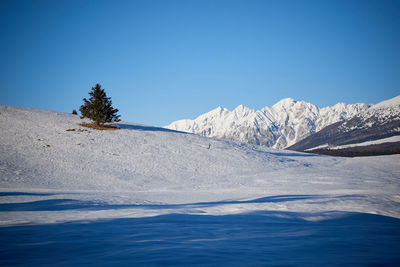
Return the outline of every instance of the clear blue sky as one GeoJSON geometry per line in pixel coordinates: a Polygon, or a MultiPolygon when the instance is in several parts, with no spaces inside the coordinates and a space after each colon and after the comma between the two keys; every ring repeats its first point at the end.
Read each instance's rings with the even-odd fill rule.
{"type": "Polygon", "coordinates": [[[320,106],[332,105],[338,102],[353,103],[357,102],[376,103],[400,94],[400,1],[375,0],[313,1],[193,0],[171,1],[167,0],[119,1],[30,0],[0,0],[0,104],[19,106],[69,112],[79,107],[93,85],[100,82],[125,121],[162,126],[179,119],[193,118],[218,106],[232,109],[241,104],[256,109],[272,104],[285,97],[308,101],[320,106]]]}

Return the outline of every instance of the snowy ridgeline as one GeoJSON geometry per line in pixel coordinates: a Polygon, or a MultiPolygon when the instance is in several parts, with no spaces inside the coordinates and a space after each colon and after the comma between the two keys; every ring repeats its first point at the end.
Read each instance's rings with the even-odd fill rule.
{"type": "Polygon", "coordinates": [[[264,145],[269,147],[278,148],[285,148],[290,146],[310,135],[333,123],[350,118],[369,108],[370,105],[364,104],[349,104],[339,103],[333,106],[320,108],[310,103],[302,101],[296,101],[290,98],[286,98],[271,106],[267,106],[259,110],[250,109],[241,105],[231,111],[220,107],[200,116],[193,120],[180,120],[169,124],[166,128],[198,134],[205,136],[231,140],[247,143],[264,145]]]}
{"type": "Polygon", "coordinates": [[[0,197],[0,202],[10,208],[6,212],[0,211],[0,225],[10,225],[24,223],[45,223],[105,218],[144,217],[170,213],[219,215],[236,214],[260,210],[308,213],[306,220],[318,220],[330,217],[332,212],[358,212],[376,214],[400,218],[400,164],[400,155],[359,158],[338,158],[305,154],[256,146],[244,145],[148,126],[125,123],[117,124],[123,129],[115,131],[98,131],[79,126],[80,118],[69,114],[4,106],[0,106],[0,188],[3,193],[0,197]],[[57,203],[57,207],[71,205],[78,208],[66,211],[62,209],[39,209],[47,203],[57,203]],[[19,212],[17,207],[11,208],[13,204],[29,205],[29,212],[19,212]],[[11,192],[25,192],[20,194],[11,192]]]}
{"type": "Polygon", "coordinates": [[[399,117],[400,111],[400,95],[392,99],[384,101],[375,105],[360,104],[347,104],[341,103],[331,106],[320,108],[310,103],[302,101],[296,101],[290,98],[284,99],[272,106],[267,106],[259,110],[253,110],[241,105],[231,111],[220,107],[200,116],[193,120],[180,120],[170,124],[165,128],[193,133],[205,136],[218,138],[253,144],[259,144],[275,148],[287,148],[315,133],[334,123],[350,119],[356,116],[366,117],[377,116],[384,120],[391,119],[399,117]]]}

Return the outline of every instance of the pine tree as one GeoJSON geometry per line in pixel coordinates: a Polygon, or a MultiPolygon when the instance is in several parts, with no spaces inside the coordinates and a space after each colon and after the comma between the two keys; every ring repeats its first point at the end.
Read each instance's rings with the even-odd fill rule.
{"type": "Polygon", "coordinates": [[[94,122],[98,125],[102,125],[105,123],[113,122],[114,121],[118,123],[120,115],[117,115],[118,109],[113,109],[111,98],[106,96],[104,89],[101,89],[101,84],[96,84],[89,93],[90,97],[88,101],[86,98],[83,99],[84,103],[80,108],[80,111],[82,115],[81,118],[88,118],[94,122]]]}

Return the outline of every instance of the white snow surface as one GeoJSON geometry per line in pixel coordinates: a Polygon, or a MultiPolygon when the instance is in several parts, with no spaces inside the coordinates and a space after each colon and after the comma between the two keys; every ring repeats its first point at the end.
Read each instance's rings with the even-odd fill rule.
{"type": "Polygon", "coordinates": [[[187,119],[176,121],[165,127],[170,129],[198,134],[204,136],[230,140],[246,143],[255,144],[259,144],[275,148],[286,148],[329,125],[336,122],[350,118],[369,108],[370,105],[358,103],[359,104],[347,104],[341,103],[331,106],[320,108],[310,103],[303,101],[296,101],[291,98],[286,98],[271,106],[267,106],[259,110],[250,109],[242,105],[240,105],[232,111],[219,107],[192,120],[187,119]]]}
{"type": "MultiPolygon", "coordinates": [[[[258,146],[246,145],[153,127],[122,122],[118,124],[122,129],[113,131],[102,131],[85,128],[78,125],[81,121],[78,116],[56,112],[13,107],[0,105],[0,206],[0,225],[41,224],[114,218],[134,218],[170,214],[215,215],[239,214],[257,211],[307,212],[306,220],[322,220],[346,212],[359,212],[400,218],[400,155],[354,158],[339,158],[299,153],[258,146]],[[25,209],[6,210],[13,204],[24,205],[25,209]],[[58,203],[54,209],[42,208],[47,203],[58,203]]],[[[306,103],[288,99],[262,111],[254,111],[241,106],[231,112],[219,107],[206,117],[235,117],[235,121],[246,120],[251,113],[258,122],[272,123],[269,116],[257,117],[268,112],[278,118],[277,109],[288,109],[295,113],[306,105],[308,111],[320,114],[324,111],[306,103]]],[[[337,108],[338,117],[342,109],[341,103],[337,108]]],[[[364,107],[360,104],[355,109],[364,107]]]]}

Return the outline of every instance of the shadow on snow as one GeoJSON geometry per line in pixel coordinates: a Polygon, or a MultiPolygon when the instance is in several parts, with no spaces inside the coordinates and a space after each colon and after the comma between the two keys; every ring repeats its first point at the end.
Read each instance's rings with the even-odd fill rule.
{"type": "Polygon", "coordinates": [[[316,154],[305,153],[299,152],[288,153],[280,152],[271,152],[269,153],[276,156],[291,157],[323,157],[323,156],[316,154]]]}
{"type": "Polygon", "coordinates": [[[334,219],[312,222],[301,220],[301,214],[285,212],[271,212],[261,211],[247,214],[218,216],[173,214],[144,218],[119,219],[89,222],[1,227],[0,234],[2,241],[0,245],[0,265],[38,265],[42,264],[73,265],[144,265],[148,266],[161,265],[242,266],[279,265],[314,266],[337,265],[389,265],[394,266],[400,264],[400,220],[384,216],[355,213],[346,213],[334,219]]]}
{"type": "MultiPolygon", "coordinates": [[[[170,214],[151,217],[100,220],[42,225],[29,225],[0,227],[0,265],[113,265],[199,265],[203,266],[284,265],[311,266],[340,265],[400,265],[400,219],[371,214],[338,212],[300,213],[276,211],[258,211],[244,214],[213,216],[208,215],[170,214]],[[308,221],[303,218],[319,217],[321,221],[308,221]]],[[[174,209],[178,213],[180,208],[192,208],[218,205],[280,202],[313,199],[324,201],[325,195],[278,195],[249,200],[206,202],[183,204],[172,204],[114,205],[70,199],[55,199],[35,201],[26,203],[9,203],[0,205],[0,211],[64,211],[80,209],[85,210],[102,210],[131,208],[174,209]]],[[[43,195],[41,194],[14,192],[10,195],[43,195]]],[[[11,193],[3,192],[0,196],[7,196],[11,193]]],[[[356,198],[363,196],[338,196],[356,198]]]]}
{"type": "Polygon", "coordinates": [[[0,197],[7,196],[46,196],[55,195],[55,193],[37,193],[21,192],[0,192],[0,197]]]}
{"type": "MultiPolygon", "coordinates": [[[[72,199],[52,199],[18,203],[4,203],[0,204],[0,211],[4,212],[13,211],[51,211],[74,210],[80,209],[95,210],[124,209],[136,208],[159,209],[163,209],[198,208],[214,206],[237,204],[247,204],[268,203],[272,203],[292,201],[311,199],[321,199],[326,196],[320,195],[280,195],[278,196],[272,196],[249,200],[215,201],[217,202],[205,202],[178,204],[125,204],[111,205],[106,203],[98,202],[84,201],[72,199]]],[[[340,196],[341,198],[350,196],[340,196]]]]}
{"type": "Polygon", "coordinates": [[[112,125],[114,125],[120,128],[121,129],[133,130],[148,131],[169,132],[185,134],[189,134],[189,133],[165,128],[152,126],[140,125],[129,124],[121,123],[115,123],[112,125]]]}

